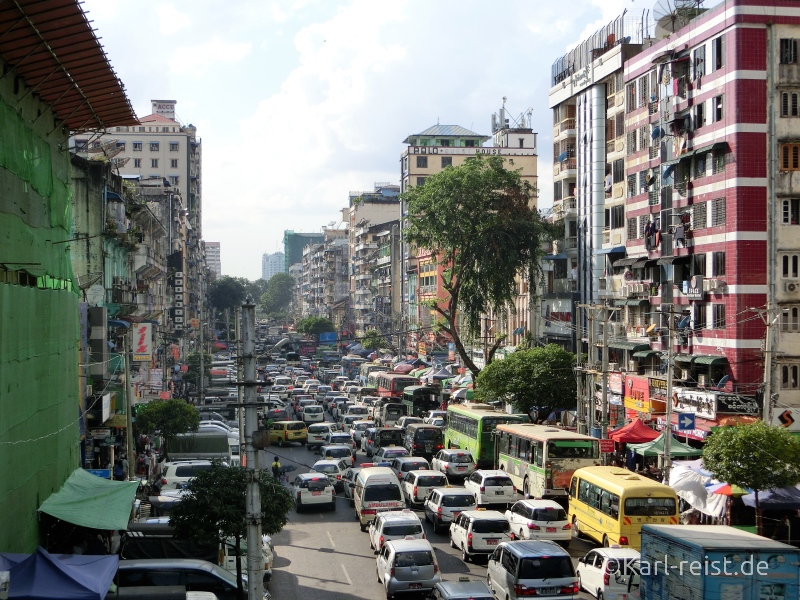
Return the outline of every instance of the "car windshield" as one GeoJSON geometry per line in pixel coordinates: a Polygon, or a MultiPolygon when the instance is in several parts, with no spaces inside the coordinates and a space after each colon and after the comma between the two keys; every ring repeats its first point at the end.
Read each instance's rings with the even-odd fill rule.
{"type": "Polygon", "coordinates": [[[676,501],[672,498],[627,498],[624,503],[624,512],[626,516],[668,516],[675,515],[676,511],[676,501]]]}
{"type": "Polygon", "coordinates": [[[395,566],[399,568],[402,567],[427,566],[433,564],[433,559],[431,551],[415,551],[413,552],[404,552],[396,554],[395,562],[395,566]]]}
{"type": "Polygon", "coordinates": [[[447,507],[452,507],[475,506],[475,499],[472,495],[462,494],[460,495],[446,495],[442,497],[441,505],[447,507]]]}
{"type": "Polygon", "coordinates": [[[533,510],[533,521],[564,521],[567,519],[566,514],[563,508],[557,508],[554,507],[550,508],[538,508],[533,510]]]}
{"type": "Polygon", "coordinates": [[[447,481],[444,476],[420,476],[417,480],[417,486],[432,487],[447,486],[447,481]]]}
{"type": "Polygon", "coordinates": [[[458,464],[465,464],[474,462],[470,454],[455,454],[450,456],[449,461],[458,464]]]}
{"type": "Polygon", "coordinates": [[[421,524],[410,523],[408,524],[397,524],[384,526],[383,531],[383,535],[399,536],[414,535],[421,534],[423,530],[421,524]]]}
{"type": "Polygon", "coordinates": [[[402,499],[401,489],[395,484],[378,484],[376,485],[368,485],[364,490],[363,500],[367,502],[398,501],[402,499]]]}
{"type": "Polygon", "coordinates": [[[486,520],[478,519],[473,522],[472,527],[472,532],[484,534],[487,533],[494,533],[499,534],[509,532],[509,523],[504,520],[486,520]]]}
{"type": "Polygon", "coordinates": [[[510,478],[506,477],[487,477],[484,481],[484,486],[489,487],[513,487],[513,483],[510,478]]]}
{"type": "Polygon", "coordinates": [[[534,579],[544,579],[565,578],[574,577],[574,571],[572,563],[568,556],[549,557],[523,558],[519,570],[519,580],[534,579]]]}

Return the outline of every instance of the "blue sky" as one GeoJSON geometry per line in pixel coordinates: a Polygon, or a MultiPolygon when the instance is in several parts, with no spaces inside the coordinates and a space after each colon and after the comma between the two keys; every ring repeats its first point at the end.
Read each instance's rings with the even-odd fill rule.
{"type": "Polygon", "coordinates": [[[636,13],[656,3],[626,0],[501,0],[494,2],[471,0],[302,0],[274,2],[259,0],[201,0],[166,2],[146,0],[85,0],[84,7],[139,117],[150,113],[150,99],[176,99],[179,120],[196,125],[203,144],[203,239],[221,242],[222,274],[257,279],[260,275],[262,253],[282,250],[283,230],[314,231],[340,218],[350,190],[371,190],[375,182],[399,183],[399,160],[405,137],[437,123],[456,124],[489,136],[491,115],[501,107],[503,96],[512,117],[533,110],[533,128],[538,132],[540,207],[550,207],[552,200],[552,119],[547,104],[551,64],[567,50],[627,9],[636,13]]]}

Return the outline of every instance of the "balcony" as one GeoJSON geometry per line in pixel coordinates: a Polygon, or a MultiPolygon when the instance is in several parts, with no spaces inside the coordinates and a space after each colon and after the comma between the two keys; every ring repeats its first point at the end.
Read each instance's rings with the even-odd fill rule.
{"type": "Polygon", "coordinates": [[[419,291],[420,294],[435,294],[437,290],[437,286],[435,285],[432,285],[428,286],[420,286],[419,291]]]}
{"type": "Polygon", "coordinates": [[[378,244],[374,242],[369,243],[362,243],[355,246],[355,252],[357,253],[366,250],[374,250],[378,249],[378,244]]]}
{"type": "Polygon", "coordinates": [[[553,165],[553,175],[556,176],[563,174],[568,175],[574,175],[577,168],[576,158],[567,158],[566,160],[558,162],[553,165]]]}
{"type": "Polygon", "coordinates": [[[563,279],[554,279],[551,286],[548,286],[547,293],[553,294],[564,293],[569,293],[577,291],[577,281],[569,278],[563,279]]]}
{"type": "Polygon", "coordinates": [[[375,263],[377,266],[381,266],[390,264],[391,262],[391,256],[382,256],[377,259],[375,263]]]}
{"type": "Polygon", "coordinates": [[[368,281],[372,279],[372,274],[370,273],[361,273],[357,275],[353,278],[357,281],[368,281]]]}
{"type": "Polygon", "coordinates": [[[598,288],[600,297],[609,298],[620,298],[624,297],[623,290],[623,276],[611,276],[599,278],[599,284],[598,288]]]}
{"type": "Polygon", "coordinates": [[[570,134],[575,135],[576,124],[576,120],[573,116],[572,118],[568,118],[555,125],[554,124],[553,133],[554,138],[558,137],[565,134],[568,134],[568,132],[573,132],[570,134]]]}
{"type": "Polygon", "coordinates": [[[565,248],[568,250],[577,248],[577,236],[569,236],[565,238],[565,248]]]}

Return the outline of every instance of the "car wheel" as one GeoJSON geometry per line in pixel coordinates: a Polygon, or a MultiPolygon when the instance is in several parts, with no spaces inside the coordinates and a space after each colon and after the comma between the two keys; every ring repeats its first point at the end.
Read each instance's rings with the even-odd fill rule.
{"type": "Polygon", "coordinates": [[[525,499],[529,499],[530,497],[529,483],[529,479],[527,478],[526,478],[523,483],[523,495],[525,499]]]}
{"type": "Polygon", "coordinates": [[[494,592],[492,584],[491,576],[487,574],[486,582],[488,587],[493,594],[494,592]]]}
{"type": "Polygon", "coordinates": [[[299,513],[301,512],[302,504],[301,502],[297,501],[296,504],[296,512],[299,513]]]}
{"type": "Polygon", "coordinates": [[[579,527],[577,517],[574,516],[572,522],[572,535],[573,539],[581,538],[582,534],[579,527]]]}
{"type": "Polygon", "coordinates": [[[376,567],[376,578],[378,583],[382,583],[381,580],[379,571],[378,571],[376,567]]]}
{"type": "MultiPolygon", "coordinates": [[[[360,518],[357,512],[354,507],[354,513],[355,520],[360,520],[360,518]]],[[[354,502],[353,505],[354,506],[354,502]]]]}
{"type": "Polygon", "coordinates": [[[603,539],[603,547],[609,548],[608,547],[610,546],[610,542],[607,536],[604,536],[603,539]]]}
{"type": "Polygon", "coordinates": [[[450,536],[449,544],[450,542],[450,547],[454,549],[457,548],[457,547],[452,538],[452,533],[450,536]]]}
{"type": "Polygon", "coordinates": [[[284,442],[283,438],[278,438],[278,446],[282,448],[284,447],[284,442]]]}
{"type": "Polygon", "coordinates": [[[330,509],[331,511],[335,511],[336,509],[336,501],[334,500],[330,505],[330,509]]]}
{"type": "Polygon", "coordinates": [[[598,589],[597,591],[596,598],[598,600],[603,600],[604,596],[602,590],[598,589]]]}
{"type": "Polygon", "coordinates": [[[462,561],[466,563],[470,561],[470,556],[465,547],[462,546],[462,561]]]}
{"type": "Polygon", "coordinates": [[[361,523],[360,526],[360,528],[362,532],[366,532],[368,526],[365,524],[361,523]]]}
{"type": "Polygon", "coordinates": [[[304,446],[307,444],[307,441],[303,440],[301,440],[300,443],[303,447],[304,446]]]}
{"type": "Polygon", "coordinates": [[[584,591],[584,587],[583,587],[581,578],[579,572],[577,576],[579,591],[584,591]]]}

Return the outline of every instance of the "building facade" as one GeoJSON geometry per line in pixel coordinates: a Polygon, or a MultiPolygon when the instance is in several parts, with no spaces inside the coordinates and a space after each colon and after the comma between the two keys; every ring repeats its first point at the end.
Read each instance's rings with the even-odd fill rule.
{"type": "Polygon", "coordinates": [[[288,273],[291,265],[298,263],[302,263],[304,254],[304,246],[311,244],[318,244],[324,242],[324,235],[321,233],[300,233],[285,229],[283,242],[284,248],[284,272],[288,273]]]}
{"type": "Polygon", "coordinates": [[[281,252],[277,252],[270,254],[264,253],[262,256],[262,263],[261,278],[268,282],[276,273],[285,273],[285,255],[281,252]]]}
{"type": "Polygon", "coordinates": [[[218,279],[222,276],[221,265],[221,246],[220,242],[204,242],[206,266],[208,268],[213,279],[218,279]]]}

